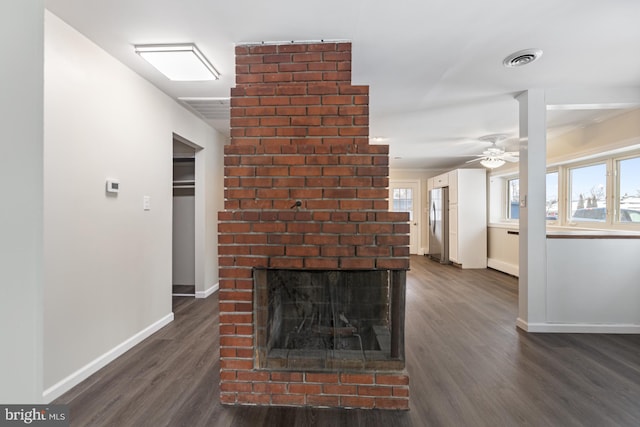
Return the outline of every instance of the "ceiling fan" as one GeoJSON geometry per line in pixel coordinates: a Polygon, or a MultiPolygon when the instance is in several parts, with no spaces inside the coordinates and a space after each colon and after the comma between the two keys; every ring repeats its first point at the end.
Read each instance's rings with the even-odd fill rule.
{"type": "Polygon", "coordinates": [[[506,140],[509,135],[499,134],[494,135],[487,135],[479,138],[480,141],[491,142],[491,146],[485,150],[482,154],[475,156],[479,157],[466,162],[467,163],[471,163],[479,161],[484,167],[491,169],[499,167],[505,164],[505,162],[519,162],[519,152],[508,152],[504,149],[497,146],[497,142],[506,140]]]}

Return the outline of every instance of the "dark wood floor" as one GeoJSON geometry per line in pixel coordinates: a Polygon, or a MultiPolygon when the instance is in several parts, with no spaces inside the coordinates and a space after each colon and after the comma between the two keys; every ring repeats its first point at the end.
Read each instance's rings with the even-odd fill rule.
{"type": "Polygon", "coordinates": [[[70,404],[71,426],[266,426],[555,426],[640,426],[640,335],[526,334],[515,327],[517,308],[517,279],[492,270],[462,270],[413,256],[407,280],[406,354],[411,383],[410,412],[243,407],[223,407],[218,401],[218,312],[216,294],[204,300],[181,297],[174,298],[175,321],[58,399],[55,403],[70,404]]]}

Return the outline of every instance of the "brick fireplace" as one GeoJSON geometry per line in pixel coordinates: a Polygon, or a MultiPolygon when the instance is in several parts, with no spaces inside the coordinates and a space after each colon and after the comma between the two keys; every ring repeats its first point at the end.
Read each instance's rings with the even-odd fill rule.
{"type": "Polygon", "coordinates": [[[408,409],[409,379],[404,367],[404,321],[405,273],[409,266],[408,214],[388,212],[388,146],[368,144],[368,86],[351,85],[351,43],[304,43],[244,45],[236,46],[236,87],[231,90],[231,144],[225,147],[225,210],[219,213],[220,319],[221,401],[225,404],[401,409],[408,409]]]}

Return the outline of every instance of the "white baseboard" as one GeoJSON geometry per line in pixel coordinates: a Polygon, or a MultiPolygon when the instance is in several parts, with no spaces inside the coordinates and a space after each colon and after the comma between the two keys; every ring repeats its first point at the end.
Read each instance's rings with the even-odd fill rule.
{"type": "Polygon", "coordinates": [[[198,298],[206,298],[213,294],[214,293],[219,289],[219,282],[213,285],[209,288],[204,291],[196,291],[196,293],[195,297],[198,298]]]}
{"type": "Polygon", "coordinates": [[[525,331],[529,332],[529,330],[528,323],[522,319],[521,318],[517,318],[516,325],[519,328],[525,331]]]}
{"type": "Polygon", "coordinates": [[[586,324],[558,323],[529,323],[518,317],[516,325],[527,332],[538,333],[587,333],[610,334],[640,334],[640,325],[636,324],[586,324]]]}
{"type": "Polygon", "coordinates": [[[170,313],[105,353],[70,375],[44,391],[43,394],[43,401],[47,404],[51,402],[80,383],[99,370],[162,328],[174,320],[174,314],[170,313]]]}
{"type": "Polygon", "coordinates": [[[519,266],[515,264],[508,263],[497,259],[488,258],[487,262],[487,266],[490,268],[509,274],[514,276],[519,277],[519,266]]]}

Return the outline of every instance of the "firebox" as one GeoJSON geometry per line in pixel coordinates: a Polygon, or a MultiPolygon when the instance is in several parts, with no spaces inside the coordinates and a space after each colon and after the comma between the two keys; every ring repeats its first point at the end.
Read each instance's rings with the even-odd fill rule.
{"type": "Polygon", "coordinates": [[[310,270],[256,269],[254,273],[256,338],[256,368],[292,370],[309,369],[320,371],[390,369],[398,370],[404,367],[403,353],[404,293],[404,275],[389,270],[310,270]]]}

